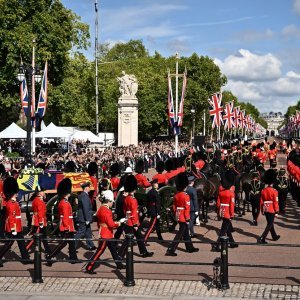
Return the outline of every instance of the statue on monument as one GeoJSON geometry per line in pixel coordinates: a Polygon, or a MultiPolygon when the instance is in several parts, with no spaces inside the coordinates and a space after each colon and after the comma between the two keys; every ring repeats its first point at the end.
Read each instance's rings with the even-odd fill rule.
{"type": "Polygon", "coordinates": [[[125,73],[125,71],[122,71],[122,75],[124,76],[118,77],[117,78],[117,79],[120,85],[119,88],[119,90],[121,94],[121,96],[135,96],[137,92],[138,88],[138,86],[137,79],[135,75],[130,75],[125,73]]]}

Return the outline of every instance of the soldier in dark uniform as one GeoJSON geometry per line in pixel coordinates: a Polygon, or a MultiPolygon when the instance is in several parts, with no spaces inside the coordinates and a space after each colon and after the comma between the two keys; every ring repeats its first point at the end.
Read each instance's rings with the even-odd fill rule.
{"type": "Polygon", "coordinates": [[[194,227],[194,223],[196,219],[196,218],[199,214],[199,207],[197,193],[196,189],[194,187],[194,183],[195,177],[193,176],[189,176],[188,178],[189,184],[186,190],[186,193],[189,195],[190,199],[190,215],[189,230],[190,236],[191,238],[195,237],[194,227]]]}
{"type": "MultiPolygon", "coordinates": [[[[95,250],[96,248],[92,240],[92,233],[91,226],[93,219],[92,217],[93,213],[92,206],[89,195],[90,189],[90,182],[86,182],[80,185],[82,186],[83,192],[79,195],[78,199],[78,203],[77,218],[76,222],[78,227],[75,235],[75,239],[77,239],[86,238],[86,242],[87,244],[88,250],[95,250]]],[[[75,243],[76,248],[77,248],[79,240],[76,240],[75,243]]]]}
{"type": "Polygon", "coordinates": [[[258,222],[257,222],[260,211],[260,201],[261,191],[264,187],[264,183],[260,180],[260,176],[259,172],[255,171],[256,172],[252,172],[252,177],[250,185],[251,185],[251,188],[249,196],[251,205],[252,207],[252,214],[253,220],[252,225],[257,226],[258,224],[258,222]]]}
{"type": "Polygon", "coordinates": [[[153,229],[154,227],[155,229],[159,240],[163,240],[160,229],[160,223],[159,225],[160,215],[161,201],[160,196],[157,190],[158,188],[158,181],[159,180],[155,179],[151,181],[152,187],[147,194],[147,213],[149,218],[150,216],[150,224],[144,238],[146,242],[150,235],[153,229]]]}
{"type": "Polygon", "coordinates": [[[277,179],[274,185],[274,188],[278,191],[279,211],[281,214],[285,214],[286,202],[287,196],[289,189],[289,182],[288,178],[286,174],[286,170],[284,168],[280,168],[280,169],[278,173],[277,179]]]}

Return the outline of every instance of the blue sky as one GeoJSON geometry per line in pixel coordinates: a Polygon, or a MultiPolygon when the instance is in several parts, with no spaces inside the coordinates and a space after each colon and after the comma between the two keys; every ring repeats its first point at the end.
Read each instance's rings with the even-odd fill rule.
{"type": "MultiPolygon", "coordinates": [[[[131,39],[141,39],[151,54],[156,50],[165,56],[173,55],[177,50],[181,56],[188,56],[195,52],[200,55],[207,55],[213,58],[220,67],[222,72],[228,77],[228,84],[225,88],[231,90],[242,101],[247,101],[256,105],[262,113],[270,110],[285,112],[287,107],[296,103],[300,98],[300,0],[185,0],[98,0],[99,16],[99,39],[101,43],[108,42],[112,45],[120,41],[126,42],[131,39]]],[[[63,4],[81,17],[82,21],[90,25],[91,39],[91,45],[94,45],[94,23],[95,19],[94,0],[62,0],[63,4]]],[[[92,46],[86,54],[89,58],[93,58],[94,50],[92,46]]]]}

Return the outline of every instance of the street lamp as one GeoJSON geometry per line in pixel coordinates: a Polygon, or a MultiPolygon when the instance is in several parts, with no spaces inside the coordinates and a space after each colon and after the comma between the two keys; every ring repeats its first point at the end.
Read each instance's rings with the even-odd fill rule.
{"type": "Polygon", "coordinates": [[[195,109],[192,107],[190,111],[191,111],[192,117],[192,144],[194,144],[194,140],[195,128],[195,109]]]}
{"type": "Polygon", "coordinates": [[[31,119],[34,119],[34,116],[35,112],[32,112],[32,102],[34,98],[32,96],[32,91],[31,89],[34,84],[33,80],[38,83],[41,82],[42,77],[40,74],[40,70],[38,66],[34,67],[30,66],[24,66],[22,62],[19,67],[19,71],[17,75],[17,79],[21,82],[27,77],[28,101],[27,122],[27,151],[26,156],[29,162],[30,161],[31,161],[32,150],[31,139],[31,134],[32,128],[31,123],[31,119]]]}

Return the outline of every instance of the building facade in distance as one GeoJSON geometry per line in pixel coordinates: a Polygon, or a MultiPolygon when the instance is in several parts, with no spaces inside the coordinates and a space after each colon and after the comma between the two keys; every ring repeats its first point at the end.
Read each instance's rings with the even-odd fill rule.
{"type": "Polygon", "coordinates": [[[272,112],[268,113],[262,113],[260,116],[267,122],[268,126],[267,131],[267,135],[271,136],[275,136],[278,135],[278,128],[282,123],[284,121],[284,117],[282,113],[280,112],[272,112]]]}

